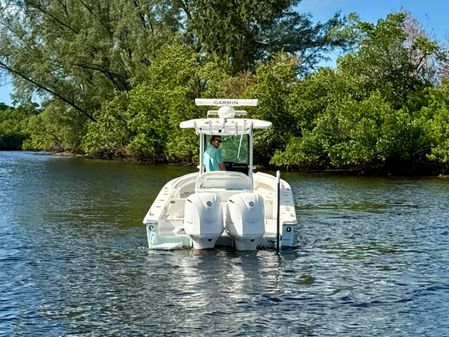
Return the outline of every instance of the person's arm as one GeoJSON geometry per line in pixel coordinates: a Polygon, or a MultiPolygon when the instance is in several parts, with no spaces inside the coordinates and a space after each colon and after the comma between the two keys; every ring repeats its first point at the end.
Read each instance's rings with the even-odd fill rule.
{"type": "Polygon", "coordinates": [[[220,162],[222,163],[219,163],[219,165],[222,171],[226,171],[226,168],[224,162],[220,162]]]}

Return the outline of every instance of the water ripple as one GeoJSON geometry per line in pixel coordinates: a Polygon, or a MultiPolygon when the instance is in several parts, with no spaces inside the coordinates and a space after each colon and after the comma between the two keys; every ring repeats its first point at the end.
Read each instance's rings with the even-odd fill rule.
{"type": "Polygon", "coordinates": [[[186,250],[171,252],[148,251],[141,221],[151,201],[165,182],[171,177],[181,174],[184,168],[158,167],[54,157],[27,153],[0,153],[0,285],[0,335],[10,336],[329,336],[444,336],[448,332],[449,274],[449,214],[446,204],[449,181],[436,179],[368,178],[284,175],[293,188],[298,215],[297,249],[284,251],[278,257],[273,251],[237,252],[225,248],[201,252],[186,250]]]}

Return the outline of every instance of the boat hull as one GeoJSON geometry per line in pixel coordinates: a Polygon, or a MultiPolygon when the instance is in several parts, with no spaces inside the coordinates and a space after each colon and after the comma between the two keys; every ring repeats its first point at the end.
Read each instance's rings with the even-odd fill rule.
{"type": "MultiPolygon", "coordinates": [[[[254,250],[260,248],[276,248],[277,238],[276,177],[263,173],[255,173],[251,185],[246,182],[247,176],[238,172],[223,172],[209,176],[214,180],[208,180],[198,173],[192,173],[174,179],[168,182],[161,190],[144,219],[144,223],[147,227],[148,244],[150,249],[175,249],[184,248],[209,249],[215,246],[229,246],[239,250],[254,250]],[[186,209],[190,209],[187,201],[189,197],[200,193],[211,193],[217,196],[216,205],[220,205],[221,213],[215,217],[222,220],[219,229],[211,232],[203,231],[201,235],[193,230],[189,230],[186,224],[186,209]],[[256,230],[252,225],[245,227],[250,223],[242,216],[239,224],[240,228],[229,229],[235,222],[228,219],[228,201],[238,195],[245,195],[245,193],[257,195],[263,206],[263,217],[256,230]],[[197,182],[201,182],[203,189],[198,186],[197,182]]],[[[297,224],[292,192],[289,185],[281,179],[279,239],[280,248],[294,247],[294,230],[297,224]]],[[[206,208],[204,218],[210,218],[206,208]]],[[[197,227],[201,228],[200,222],[197,227]]]]}

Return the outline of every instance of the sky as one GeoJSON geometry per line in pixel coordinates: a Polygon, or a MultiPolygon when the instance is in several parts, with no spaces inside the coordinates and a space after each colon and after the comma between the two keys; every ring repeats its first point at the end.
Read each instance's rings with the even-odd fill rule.
{"type": "MultiPolygon", "coordinates": [[[[362,21],[376,23],[379,19],[383,19],[390,13],[405,10],[411,13],[418,21],[431,38],[433,38],[440,42],[449,43],[449,0],[302,0],[298,8],[302,12],[310,13],[313,21],[325,21],[331,17],[338,11],[345,15],[354,12],[358,13],[362,21]]],[[[12,91],[11,79],[7,77],[5,78],[0,78],[0,101],[11,106],[11,100],[10,95],[12,91]]],[[[333,61],[325,65],[332,66],[333,61]]]]}
{"type": "MultiPolygon", "coordinates": [[[[384,19],[389,14],[393,12],[406,11],[411,13],[430,37],[445,45],[449,45],[449,22],[448,18],[449,12],[449,1],[445,0],[301,0],[300,4],[298,8],[300,12],[310,13],[311,17],[314,22],[323,22],[330,18],[338,11],[344,16],[354,12],[359,15],[360,20],[372,23],[376,23],[380,19],[384,19]]],[[[319,65],[331,66],[335,66],[335,56],[329,61],[319,65]]]]}
{"type": "Polygon", "coordinates": [[[448,18],[449,10],[449,1],[445,0],[302,0],[299,6],[300,11],[311,13],[313,21],[324,21],[332,16],[336,11],[340,11],[344,15],[354,12],[358,13],[361,20],[374,23],[381,19],[385,18],[389,13],[405,10],[411,13],[418,21],[429,35],[439,41],[449,41],[449,22],[448,18]]]}

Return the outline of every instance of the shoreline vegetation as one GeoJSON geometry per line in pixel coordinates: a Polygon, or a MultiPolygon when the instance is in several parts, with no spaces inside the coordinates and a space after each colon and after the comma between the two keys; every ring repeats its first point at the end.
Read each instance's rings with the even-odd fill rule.
{"type": "Polygon", "coordinates": [[[166,163],[193,165],[198,161],[198,142],[193,131],[178,128],[181,121],[205,116],[206,111],[194,105],[194,98],[258,98],[260,107],[247,109],[250,117],[272,121],[273,128],[258,132],[255,138],[255,163],[269,169],[361,175],[445,176],[449,171],[449,51],[440,43],[430,38],[417,21],[406,12],[392,13],[375,24],[360,21],[356,13],[343,17],[338,13],[324,23],[313,24],[307,13],[299,13],[293,9],[299,1],[267,2],[238,1],[229,9],[229,3],[158,1],[137,6],[138,2],[99,0],[97,9],[78,2],[69,9],[60,1],[46,0],[44,8],[41,2],[30,1],[13,11],[4,9],[11,1],[4,2],[0,16],[0,71],[13,79],[16,107],[0,104],[0,150],[12,149],[74,154],[91,158],[131,160],[144,163],[166,163]],[[333,50],[342,51],[335,68],[316,67],[333,50]],[[40,105],[31,102],[38,96],[40,105]]]}
{"type": "MultiPolygon", "coordinates": [[[[326,175],[351,176],[384,177],[437,178],[449,179],[449,174],[443,174],[449,170],[443,165],[429,161],[427,163],[410,168],[406,166],[399,166],[395,167],[391,166],[374,167],[344,168],[307,168],[299,169],[284,168],[285,172],[300,173],[304,174],[319,175],[325,174],[326,175]]],[[[174,161],[154,162],[150,162],[132,157],[123,157],[103,158],[88,156],[84,154],[68,152],[66,151],[61,152],[53,151],[32,150],[10,149],[0,149],[0,152],[16,151],[23,152],[41,153],[57,157],[79,158],[93,160],[126,162],[134,164],[149,165],[169,165],[175,167],[187,167],[196,168],[198,163],[174,161]]],[[[280,167],[268,164],[269,165],[256,165],[256,171],[276,171],[280,167]]]]}

